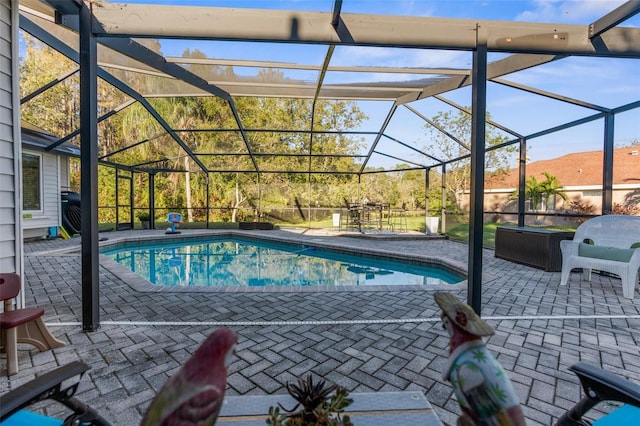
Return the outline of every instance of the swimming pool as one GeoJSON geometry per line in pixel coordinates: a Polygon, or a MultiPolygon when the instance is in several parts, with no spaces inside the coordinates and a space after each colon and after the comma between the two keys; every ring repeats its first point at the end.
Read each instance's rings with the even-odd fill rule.
{"type": "Polygon", "coordinates": [[[172,287],[298,287],[408,285],[437,286],[459,283],[464,277],[446,268],[342,253],[307,245],[284,244],[254,239],[224,236],[193,239],[130,243],[100,250],[103,254],[157,286],[172,287]]]}

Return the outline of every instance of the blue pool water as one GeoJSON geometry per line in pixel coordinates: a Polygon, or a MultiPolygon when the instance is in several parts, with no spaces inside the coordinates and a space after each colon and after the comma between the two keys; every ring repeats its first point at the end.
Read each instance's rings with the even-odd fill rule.
{"type": "Polygon", "coordinates": [[[167,286],[203,286],[210,287],[233,286],[251,287],[262,286],[352,286],[375,285],[438,285],[458,283],[465,278],[443,268],[345,254],[306,246],[282,244],[250,239],[226,237],[207,239],[128,244],[102,250],[100,252],[156,285],[167,286]]]}

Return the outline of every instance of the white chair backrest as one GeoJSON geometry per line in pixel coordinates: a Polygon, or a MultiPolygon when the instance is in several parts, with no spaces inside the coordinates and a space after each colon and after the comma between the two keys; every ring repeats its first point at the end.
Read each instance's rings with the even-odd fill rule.
{"type": "Polygon", "coordinates": [[[587,239],[591,240],[597,245],[621,248],[629,248],[635,243],[640,243],[640,217],[636,216],[620,215],[605,215],[589,219],[578,227],[573,240],[581,242],[587,239]]]}

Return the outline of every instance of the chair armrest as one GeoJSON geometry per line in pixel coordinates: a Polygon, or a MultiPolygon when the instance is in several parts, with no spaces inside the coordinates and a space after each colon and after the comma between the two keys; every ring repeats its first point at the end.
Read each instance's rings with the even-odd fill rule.
{"type": "Polygon", "coordinates": [[[558,419],[556,426],[575,426],[588,424],[582,421],[582,418],[589,410],[602,401],[616,401],[640,407],[640,385],[631,382],[623,378],[603,370],[597,367],[582,363],[578,363],[568,368],[577,375],[581,382],[586,395],[570,409],[558,419]]]}
{"type": "Polygon", "coordinates": [[[601,400],[618,401],[640,407],[640,385],[634,383],[630,381],[594,366],[584,363],[578,363],[568,368],[578,376],[587,395],[592,398],[597,398],[601,400]]]}
{"type": "Polygon", "coordinates": [[[579,242],[575,240],[561,240],[560,243],[561,252],[564,257],[566,257],[579,254],[578,253],[579,246],[579,242]]]}
{"type": "Polygon", "coordinates": [[[42,375],[33,380],[26,383],[1,396],[0,413],[0,421],[3,421],[19,410],[27,406],[36,402],[51,398],[58,400],[65,398],[69,400],[75,393],[82,375],[91,367],[80,361],[75,361],[64,366],[42,375]]]}

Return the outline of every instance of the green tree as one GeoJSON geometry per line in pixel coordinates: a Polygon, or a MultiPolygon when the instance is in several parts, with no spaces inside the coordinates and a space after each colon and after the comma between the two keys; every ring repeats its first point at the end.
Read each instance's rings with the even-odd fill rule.
{"type": "MultiPolygon", "coordinates": [[[[21,116],[22,120],[29,122],[56,135],[61,137],[76,129],[79,122],[79,112],[77,108],[79,101],[79,77],[77,73],[44,91],[21,106],[21,116]]],[[[20,96],[24,97],[33,93],[45,85],[60,78],[79,67],[75,64],[27,33],[23,33],[25,42],[25,54],[20,59],[19,73],[20,79],[20,96]]]]}
{"type": "MultiPolygon", "coordinates": [[[[471,116],[463,111],[452,112],[444,111],[437,114],[432,118],[433,122],[453,136],[455,140],[435,127],[429,124],[425,125],[430,142],[425,146],[425,150],[437,158],[444,160],[452,160],[470,154],[471,136],[471,116]]],[[[471,173],[470,159],[463,159],[448,165],[446,175],[447,198],[451,198],[453,205],[458,205],[459,197],[464,191],[469,189],[471,173]]],[[[486,151],[485,162],[485,170],[494,173],[506,172],[516,149],[515,147],[486,151]]],[[[488,125],[486,129],[485,139],[487,148],[498,145],[507,141],[508,137],[499,133],[496,128],[488,125]]],[[[488,112],[485,118],[490,119],[490,115],[488,112]]]]}
{"type": "MultiPolygon", "coordinates": [[[[145,171],[155,172],[155,208],[187,208],[187,218],[203,221],[202,207],[208,204],[220,208],[215,219],[234,220],[241,208],[257,208],[259,195],[263,206],[284,206],[305,205],[309,199],[319,206],[337,206],[357,192],[352,176],[335,172],[359,170],[360,165],[350,155],[360,152],[364,141],[361,137],[339,132],[356,128],[366,118],[355,102],[320,100],[316,102],[306,99],[234,97],[235,108],[244,129],[279,129],[283,131],[260,131],[240,133],[234,112],[227,101],[214,96],[149,98],[149,102],[211,173],[202,173],[197,164],[139,102],[126,106],[131,99],[101,79],[98,84],[99,96],[99,116],[114,110],[119,111],[99,124],[98,151],[103,163],[134,168],[135,207],[148,206],[148,180],[145,171]],[[244,137],[251,146],[260,170],[265,171],[258,180],[244,137]],[[308,169],[325,172],[321,174],[307,174],[308,169]],[[308,134],[313,122],[314,135],[308,134]],[[268,173],[277,170],[285,173],[268,173]]],[[[23,106],[23,117],[63,138],[78,126],[78,76],[59,83],[23,106]]],[[[27,53],[20,63],[21,91],[23,96],[72,71],[78,66],[27,34],[27,53]]],[[[124,81],[140,93],[179,93],[180,89],[193,90],[172,79],[121,69],[107,69],[115,76],[124,81]]],[[[222,77],[234,78],[233,67],[196,64],[184,64],[189,70],[212,82],[222,77]]],[[[113,167],[106,167],[100,174],[99,201],[100,205],[115,205],[114,195],[115,175],[113,167]]],[[[289,80],[281,72],[261,69],[253,78],[257,83],[280,84],[289,80]]],[[[183,57],[199,59],[207,57],[197,50],[185,50],[183,57]]],[[[157,40],[145,40],[144,44],[156,52],[161,47],[157,40]]],[[[380,174],[381,187],[389,188],[392,180],[380,174]]],[[[100,58],[107,63],[115,63],[106,50],[100,58]]],[[[74,167],[72,182],[79,182],[79,167],[74,167]]],[[[112,213],[99,220],[112,220],[112,213]]]]}
{"type": "Polygon", "coordinates": [[[640,147],[640,139],[634,139],[629,142],[624,142],[616,143],[615,146],[617,148],[635,148],[640,147]]]}

